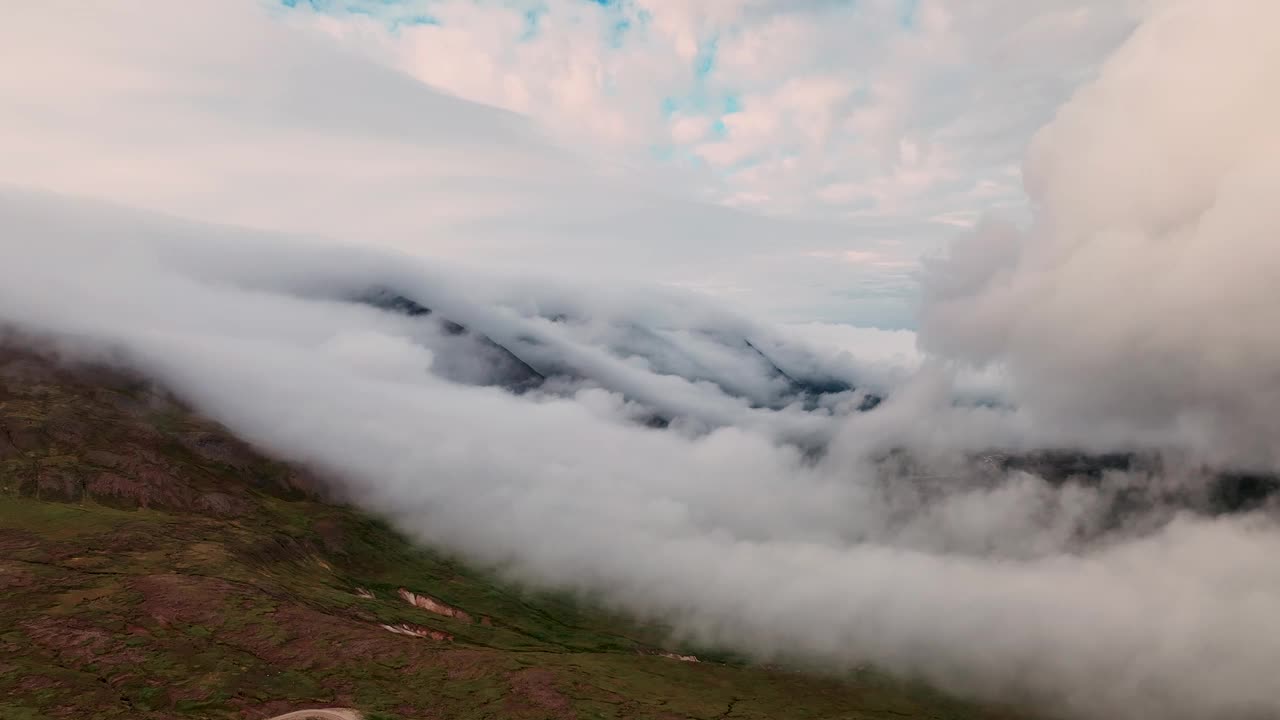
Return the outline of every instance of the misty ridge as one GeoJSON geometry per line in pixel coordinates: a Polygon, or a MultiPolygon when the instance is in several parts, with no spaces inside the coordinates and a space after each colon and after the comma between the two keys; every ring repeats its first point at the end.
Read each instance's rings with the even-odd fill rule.
{"type": "MultiPolygon", "coordinates": [[[[344,499],[389,518],[408,534],[533,588],[567,590],[629,614],[668,622],[681,638],[835,673],[868,664],[970,696],[1028,701],[1066,718],[1259,718],[1280,716],[1280,500],[1280,342],[1272,325],[1280,296],[1280,93],[1280,48],[1272,40],[1280,5],[1266,0],[1153,2],[1139,28],[1031,141],[1023,170],[1032,212],[1026,221],[993,215],[922,264],[918,333],[778,323],[697,292],[591,272],[576,252],[622,219],[619,266],[643,255],[629,240],[653,238],[653,253],[710,252],[694,246],[829,229],[646,193],[558,147],[511,115],[439,93],[235,2],[192,10],[203,29],[248,22],[255,30],[223,48],[178,11],[158,11],[159,36],[101,23],[138,44],[128,52],[106,48],[68,73],[100,64],[104,88],[181,47],[194,56],[146,89],[154,101],[143,109],[0,77],[0,86],[62,118],[97,118],[92,134],[18,115],[0,120],[0,150],[16,158],[0,189],[0,320],[7,341],[139,371],[265,451],[319,470],[344,499]],[[519,246],[528,236],[556,236],[559,272],[492,271],[404,250],[420,234],[519,246]],[[367,163],[410,175],[428,201],[375,191],[351,162],[357,148],[367,163]],[[184,139],[190,131],[236,150],[206,153],[184,139]],[[17,153],[19,132],[47,139],[43,153],[17,153]],[[120,184],[81,166],[131,168],[120,184]],[[203,94],[170,101],[170,93],[195,78],[203,94]],[[207,66],[246,80],[237,86],[202,74],[207,66]],[[498,210],[472,208],[469,197],[484,195],[498,210]]],[[[102,31],[36,11],[0,35],[36,55],[23,33],[64,32],[97,38],[102,31]]]]}

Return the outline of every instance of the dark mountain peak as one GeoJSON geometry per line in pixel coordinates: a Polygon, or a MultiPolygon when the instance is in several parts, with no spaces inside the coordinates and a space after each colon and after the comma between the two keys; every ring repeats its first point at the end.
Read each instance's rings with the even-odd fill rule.
{"type": "Polygon", "coordinates": [[[441,375],[452,380],[469,384],[500,386],[517,393],[522,393],[540,386],[546,377],[509,349],[486,335],[436,313],[430,308],[399,291],[383,286],[376,286],[354,295],[353,301],[412,318],[432,317],[447,343],[430,348],[436,355],[441,375]]]}
{"type": "Polygon", "coordinates": [[[404,295],[385,287],[373,287],[354,296],[354,301],[382,309],[411,317],[419,317],[432,314],[432,310],[409,298],[404,295]]]}

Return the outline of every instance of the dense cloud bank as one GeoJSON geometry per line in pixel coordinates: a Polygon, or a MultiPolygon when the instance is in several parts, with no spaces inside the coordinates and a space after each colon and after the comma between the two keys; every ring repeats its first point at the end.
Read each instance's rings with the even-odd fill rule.
{"type": "Polygon", "coordinates": [[[188,223],[50,196],[8,191],[0,201],[8,261],[0,288],[4,319],[24,330],[55,334],[72,355],[111,356],[146,371],[253,441],[281,455],[316,464],[345,480],[347,494],[422,538],[539,586],[576,589],[631,612],[665,619],[685,636],[758,654],[843,667],[871,662],[970,692],[1031,697],[1083,713],[1223,713],[1238,707],[1274,707],[1268,680],[1280,651],[1267,632],[1280,588],[1270,567],[1280,534],[1263,514],[1197,517],[1185,511],[1205,482],[1189,465],[1172,464],[1150,474],[1110,471],[1090,480],[1064,482],[1042,467],[1014,468],[989,448],[1035,446],[1013,409],[956,403],[946,376],[924,369],[901,380],[883,368],[885,403],[865,412],[857,389],[783,404],[795,389],[780,367],[821,371],[854,385],[877,365],[809,350],[784,329],[772,329],[689,298],[650,296],[643,301],[524,285],[524,308],[504,300],[512,288],[436,272],[405,257],[188,223]],[[502,386],[505,342],[519,349],[530,367],[574,368],[521,389],[502,386]],[[496,375],[460,360],[466,351],[491,360],[496,375]],[[672,423],[663,431],[648,421],[660,410],[672,423]],[[370,290],[395,287],[399,303],[370,290]],[[747,341],[781,359],[766,363],[747,341]]]}
{"type": "Polygon", "coordinates": [[[1280,5],[1264,0],[1218,3],[1171,1],[1105,65],[1099,78],[1076,95],[1032,142],[1026,164],[1026,186],[1037,211],[1032,226],[1022,231],[993,222],[955,246],[948,259],[933,266],[922,335],[925,348],[948,358],[1001,363],[1015,382],[1020,403],[1046,421],[1081,427],[1093,425],[1174,440],[1212,462],[1275,468],[1280,462],[1280,343],[1272,327],[1280,286],[1280,205],[1271,200],[1280,184],[1280,95],[1268,89],[1280,85],[1280,56],[1268,30],[1280,21],[1280,5]]]}
{"type": "Polygon", "coordinates": [[[896,358],[897,337],[857,334],[851,354],[820,347],[830,330],[782,328],[683,294],[482,275],[378,249],[195,222],[18,188],[0,191],[0,322],[50,339],[72,357],[110,358],[142,369],[254,443],[342,478],[347,495],[418,537],[537,586],[574,589],[633,613],[664,619],[683,636],[756,654],[843,669],[868,662],[964,692],[1018,699],[1080,717],[1269,717],[1278,714],[1280,526],[1264,497],[1223,510],[1212,483],[1222,471],[1276,472],[1277,352],[1266,326],[1280,268],[1276,206],[1265,197],[1280,168],[1275,94],[1280,47],[1265,41],[1280,9],[1271,2],[1164,2],[1129,43],[1036,139],[1027,168],[1036,220],[1022,229],[991,224],[961,241],[929,270],[921,355],[896,358]],[[1059,450],[1116,454],[1082,464],[1059,450]],[[887,345],[855,352],[867,338],[887,345]]]}

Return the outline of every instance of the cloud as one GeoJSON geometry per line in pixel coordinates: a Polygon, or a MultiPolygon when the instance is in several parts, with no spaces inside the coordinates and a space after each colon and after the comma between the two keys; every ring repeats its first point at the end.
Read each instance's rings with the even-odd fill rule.
{"type": "Polygon", "coordinates": [[[982,183],[999,183],[1010,205],[1019,202],[1017,182],[1002,171],[1015,160],[1026,138],[1129,32],[1145,9],[1143,3],[988,0],[959,4],[938,1],[875,0],[871,2],[752,0],[695,3],[646,0],[606,4],[564,0],[538,3],[536,29],[528,27],[531,4],[507,0],[422,0],[399,3],[356,3],[359,14],[327,9],[317,20],[333,34],[432,85],[466,98],[529,115],[554,133],[619,157],[649,159],[653,146],[686,166],[693,157],[711,165],[709,173],[694,161],[686,176],[719,200],[775,213],[824,213],[842,217],[848,210],[911,223],[917,217],[965,208],[971,192],[982,183]],[[908,183],[882,183],[879,178],[911,173],[914,162],[904,146],[935,163],[934,172],[908,183]],[[815,194],[835,184],[872,190],[835,202],[814,203],[815,194]],[[434,22],[406,25],[397,20],[407,12],[429,14],[434,22]]]}
{"type": "Polygon", "coordinates": [[[1243,2],[1229,15],[1206,2],[1171,2],[1103,66],[1098,80],[1080,91],[1036,137],[1027,159],[1027,190],[1037,211],[1025,230],[994,221],[954,246],[948,258],[932,266],[922,337],[929,351],[975,363],[999,363],[1009,370],[1025,407],[1049,420],[1078,427],[1120,422],[1196,448],[1208,461],[1274,469],[1280,459],[1274,446],[1280,403],[1275,373],[1280,357],[1266,310],[1280,279],[1280,247],[1274,238],[1280,219],[1272,203],[1262,201],[1280,168],[1280,145],[1271,129],[1280,118],[1280,102],[1264,89],[1280,79],[1280,56],[1259,29],[1280,19],[1280,8],[1268,2],[1243,2]]]}
{"type": "MultiPolygon", "coordinates": [[[[715,354],[699,333],[734,333],[744,322],[686,299],[671,304],[684,318],[666,316],[659,300],[454,278],[392,253],[295,241],[221,226],[206,226],[51,196],[5,192],[0,201],[6,263],[0,277],[0,319],[58,342],[74,356],[109,357],[141,369],[264,449],[342,477],[345,493],[418,537],[532,585],[576,590],[619,609],[668,622],[683,637],[737,648],[763,658],[817,663],[834,670],[869,662],[965,693],[999,698],[1024,697],[1071,715],[1199,717],[1280,707],[1268,678],[1280,649],[1265,632],[1279,588],[1267,570],[1280,546],[1280,531],[1261,515],[1196,518],[1168,500],[1199,482],[1193,477],[1110,474],[1100,484],[1054,484],[1032,473],[973,466],[963,453],[1015,435],[1020,421],[1004,411],[952,405],[946,387],[897,370],[889,402],[867,414],[845,407],[756,411],[646,362],[636,364],[620,342],[639,321],[655,329],[686,357],[722,363],[713,375],[767,388],[767,377],[741,355],[715,354]],[[571,310],[558,351],[600,368],[630,366],[635,390],[680,398],[690,419],[720,412],[721,421],[663,431],[645,428],[623,393],[590,384],[522,396],[433,375],[432,316],[409,317],[345,300],[348,290],[372,282],[395,285],[499,337],[504,323],[543,342],[556,339],[540,316],[522,318],[512,296],[552,312],[571,310]],[[797,422],[833,430],[829,451],[816,461],[787,441],[797,422]],[[908,447],[917,459],[901,465],[878,458],[890,447],[908,447]],[[1129,509],[1116,526],[1113,513],[1121,499],[1129,509]]],[[[864,334],[846,347],[885,346],[861,359],[855,353],[816,355],[808,362],[839,372],[840,364],[898,363],[909,344],[891,334],[864,334]]],[[[662,357],[650,347],[633,359],[662,357]]]]}
{"type": "MultiPolygon", "coordinates": [[[[930,267],[920,353],[907,334],[775,325],[675,291],[628,289],[642,280],[714,288],[725,298],[750,279],[757,294],[817,282],[897,301],[909,271],[840,260],[896,257],[903,229],[868,219],[854,248],[835,222],[755,216],[646,189],[622,167],[564,150],[520,116],[435,91],[316,30],[318,21],[343,34],[365,26],[248,3],[27,6],[0,27],[0,40],[32,71],[0,74],[0,178],[61,193],[0,190],[0,319],[80,357],[112,359],[141,369],[262,448],[342,477],[347,494],[422,539],[535,586],[572,590],[619,609],[668,622],[680,636],[837,671],[867,663],[971,695],[1027,701],[1071,717],[1264,717],[1280,712],[1272,671],[1280,662],[1275,507],[1221,514],[1212,503],[1215,464],[1278,468],[1263,439],[1274,437],[1276,355],[1264,322],[1275,288],[1273,99],[1274,51],[1262,33],[1276,24],[1270,2],[1167,1],[1035,139],[1028,162],[1029,228],[991,219],[930,267]],[[1064,481],[1026,459],[1028,450],[1164,450],[1085,480],[1064,481]],[[883,385],[884,403],[859,413],[856,393],[830,393],[792,404],[779,372],[883,385]],[[547,383],[515,394],[491,382],[500,356],[481,336],[548,370],[547,383]],[[434,312],[409,316],[357,301],[373,288],[394,288],[434,312]],[[658,410],[673,419],[666,431],[644,424],[658,410]]],[[[914,52],[973,52],[962,40],[990,36],[991,88],[1022,78],[1007,97],[1053,96],[1013,61],[1030,56],[1050,67],[1086,36],[1101,53],[1125,31],[1096,32],[1090,12],[1042,15],[1025,3],[921,4],[909,17],[912,29],[938,41],[914,52]]],[[[803,9],[836,14],[831,3],[673,3],[648,5],[675,57],[697,59],[703,32],[736,17],[761,22],[803,9]]],[[[932,90],[879,78],[877,111],[857,116],[891,164],[921,165],[948,153],[896,131],[932,90]]],[[[953,112],[948,132],[1018,138],[1000,118],[953,112]]],[[[815,317],[803,292],[766,298],[775,315],[815,317]]],[[[822,138],[829,113],[820,101],[792,130],[822,138]]],[[[732,33],[720,36],[707,78],[732,65],[732,33]]],[[[963,89],[929,107],[966,108],[963,89]]],[[[537,37],[556,37],[550,12],[537,21],[537,37]]]]}
{"type": "Polygon", "coordinates": [[[681,182],[663,183],[643,169],[597,161],[585,150],[567,150],[526,118],[458,100],[357,52],[315,26],[322,19],[246,0],[173,8],[137,1],[92,8],[59,1],[21,11],[0,29],[0,39],[25,70],[0,75],[0,181],[107,199],[191,218],[379,244],[458,263],[527,273],[590,275],[605,283],[643,274],[651,280],[730,296],[760,312],[812,314],[898,325],[908,321],[904,298],[913,290],[899,281],[890,300],[876,299],[864,310],[845,293],[863,278],[824,268],[804,251],[859,248],[866,242],[844,225],[811,219],[764,219],[690,198],[681,182]],[[804,291],[787,293],[794,308],[777,308],[771,300],[783,290],[774,279],[777,269],[810,275],[804,291]]]}
{"type": "Polygon", "coordinates": [[[0,124],[0,180],[111,199],[195,218],[382,243],[471,264],[552,273],[571,267],[604,275],[644,267],[655,281],[702,289],[787,319],[812,317],[898,328],[912,324],[913,279],[903,276],[888,293],[888,280],[828,267],[806,252],[862,251],[891,238],[894,259],[906,263],[943,242],[976,204],[1021,204],[1013,163],[1026,136],[1131,25],[1133,14],[1112,3],[1065,16],[1053,5],[920,3],[904,28],[899,3],[760,2],[599,4],[567,0],[538,4],[447,1],[337,4],[201,3],[181,11],[135,0],[90,10],[59,0],[15,14],[0,32],[22,69],[1,77],[6,101],[0,124]],[[512,111],[512,115],[440,107],[440,96],[458,96],[512,111]],[[743,213],[789,214],[789,222],[762,222],[743,213]],[[787,286],[785,307],[775,277],[804,278],[787,286]],[[700,72],[696,60],[714,47],[714,64],[700,72]],[[347,103],[330,102],[336,86],[347,88],[347,103]],[[727,215],[701,201],[739,208],[727,215]],[[541,188],[554,184],[560,192],[540,198],[541,188]],[[987,35],[1012,38],[993,47],[987,35]],[[142,38],[143,22],[157,29],[142,38]]]}

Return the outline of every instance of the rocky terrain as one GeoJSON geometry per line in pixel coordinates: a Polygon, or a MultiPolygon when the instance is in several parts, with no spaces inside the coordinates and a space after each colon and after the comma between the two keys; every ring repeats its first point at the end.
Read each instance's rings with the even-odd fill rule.
{"type": "Polygon", "coordinates": [[[679,647],[661,627],[639,624],[563,597],[523,592],[456,561],[413,546],[382,522],[329,498],[317,475],[268,459],[144,380],[113,369],[65,366],[14,346],[0,353],[0,716],[8,720],[55,718],[263,718],[310,708],[356,708],[369,720],[445,718],[760,718],[1013,718],[1011,710],[974,706],[869,670],[845,677],[825,677],[757,666],[708,648],[679,647]]]}

